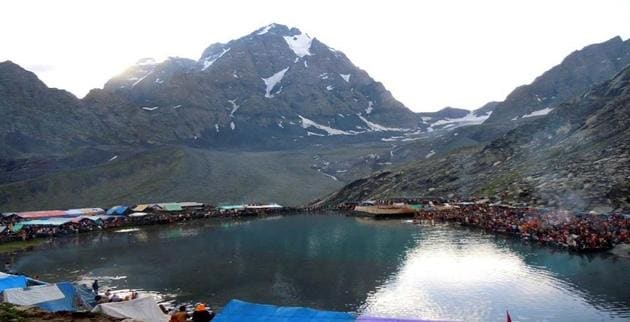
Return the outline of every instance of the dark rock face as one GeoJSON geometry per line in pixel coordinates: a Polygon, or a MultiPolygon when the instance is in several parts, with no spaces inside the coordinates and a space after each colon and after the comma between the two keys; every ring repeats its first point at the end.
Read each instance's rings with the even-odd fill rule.
{"type": "Polygon", "coordinates": [[[629,193],[630,189],[630,66],[609,81],[596,87],[570,102],[558,106],[546,116],[530,120],[483,147],[476,146],[457,151],[435,160],[420,161],[400,168],[395,171],[387,171],[352,183],[328,200],[329,204],[345,201],[398,196],[485,196],[542,206],[557,206],[583,210],[597,209],[603,211],[630,209],[629,193]]]}
{"type": "Polygon", "coordinates": [[[583,92],[596,85],[609,79],[630,63],[630,40],[623,41],[619,36],[602,43],[590,45],[569,55],[559,64],[534,80],[531,84],[518,87],[502,102],[497,105],[487,122],[508,122],[522,120],[523,116],[529,115],[533,112],[553,107],[583,92]]]}

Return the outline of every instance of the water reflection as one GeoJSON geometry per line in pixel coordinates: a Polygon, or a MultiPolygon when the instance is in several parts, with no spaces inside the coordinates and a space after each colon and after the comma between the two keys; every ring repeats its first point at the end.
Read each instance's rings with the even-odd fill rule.
{"type": "MultiPolygon", "coordinates": [[[[504,240],[498,242],[487,236],[482,236],[460,228],[425,226],[416,246],[408,251],[400,268],[390,279],[369,295],[361,310],[371,315],[399,317],[420,317],[438,319],[452,319],[468,321],[505,321],[505,310],[510,309],[513,319],[521,321],[603,321],[626,320],[630,315],[627,303],[609,302],[598,310],[586,299],[590,296],[561,278],[569,276],[548,270],[558,266],[566,266],[563,261],[572,256],[574,261],[581,257],[562,253],[556,265],[533,265],[526,260],[531,254],[522,254],[523,245],[504,240]]],[[[607,280],[608,287],[622,288],[613,281],[607,280]]],[[[545,254],[549,250],[537,248],[545,254]]],[[[627,280],[627,276],[621,275],[621,279],[627,280]]]]}

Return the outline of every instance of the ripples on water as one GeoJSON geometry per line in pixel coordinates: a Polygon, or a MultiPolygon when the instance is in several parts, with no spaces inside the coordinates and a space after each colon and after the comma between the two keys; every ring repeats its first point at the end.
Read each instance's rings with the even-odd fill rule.
{"type": "Polygon", "coordinates": [[[447,225],[415,225],[402,221],[376,221],[335,216],[293,216],[241,221],[201,221],[168,226],[154,226],[115,232],[102,232],[58,239],[9,260],[21,271],[53,281],[103,277],[108,286],[150,290],[183,301],[205,301],[215,306],[222,306],[233,298],[280,305],[307,306],[330,310],[343,310],[380,316],[471,321],[505,321],[505,310],[509,309],[514,321],[630,321],[630,260],[601,255],[579,255],[523,243],[514,239],[498,238],[478,231],[447,225]]]}

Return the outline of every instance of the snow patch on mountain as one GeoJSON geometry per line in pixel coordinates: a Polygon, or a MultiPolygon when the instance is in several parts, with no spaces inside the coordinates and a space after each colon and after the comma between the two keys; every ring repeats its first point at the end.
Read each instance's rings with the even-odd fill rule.
{"type": "Polygon", "coordinates": [[[543,116],[548,114],[549,113],[554,109],[552,108],[548,107],[546,108],[532,112],[528,114],[521,116],[521,118],[527,118],[539,116],[543,116]]]}
{"type": "Polygon", "coordinates": [[[446,118],[442,120],[439,120],[431,124],[431,128],[438,126],[448,127],[447,126],[451,127],[455,126],[456,127],[468,125],[474,125],[481,124],[491,116],[492,112],[490,112],[484,115],[475,115],[472,111],[466,115],[460,118],[456,118],[450,119],[451,118],[446,118]]]}
{"type": "Polygon", "coordinates": [[[427,159],[435,155],[437,153],[433,150],[431,150],[426,156],[425,154],[425,159],[427,159]]]}
{"type": "Polygon", "coordinates": [[[271,94],[271,92],[276,85],[281,81],[285,74],[289,69],[289,67],[286,68],[278,72],[267,78],[262,78],[266,87],[266,91],[265,96],[267,98],[272,98],[274,94],[271,94]]]}
{"type": "Polygon", "coordinates": [[[373,101],[369,101],[368,103],[368,107],[365,110],[366,114],[370,115],[373,110],[373,101]]]}
{"type": "Polygon", "coordinates": [[[236,127],[234,122],[232,121],[231,120],[230,125],[231,130],[235,130],[236,127]]]}
{"type": "Polygon", "coordinates": [[[255,34],[259,35],[263,35],[267,33],[274,27],[275,27],[275,24],[271,24],[264,27],[259,31],[255,34]]]}
{"type": "Polygon", "coordinates": [[[142,107],[143,110],[149,111],[153,111],[158,109],[159,107],[160,106],[156,106],[152,107],[142,107]]]}
{"type": "Polygon", "coordinates": [[[368,126],[368,128],[372,131],[378,132],[387,131],[394,131],[401,132],[408,131],[408,129],[398,128],[389,128],[369,121],[365,118],[359,114],[356,115],[368,126]]]}
{"type": "Polygon", "coordinates": [[[232,105],[232,109],[230,113],[230,117],[234,117],[234,113],[238,110],[240,106],[235,103],[237,100],[238,99],[234,99],[232,100],[228,100],[228,102],[232,105]]]}
{"type": "Polygon", "coordinates": [[[311,127],[324,131],[329,135],[351,135],[353,134],[342,130],[335,129],[331,127],[323,125],[322,125],[311,120],[300,115],[297,116],[301,119],[301,122],[302,128],[306,129],[311,127]]]}
{"type": "Polygon", "coordinates": [[[308,55],[311,55],[310,51],[310,47],[312,42],[312,38],[306,34],[298,34],[300,35],[288,36],[283,37],[289,47],[297,56],[301,58],[308,55]]]}
{"type": "Polygon", "coordinates": [[[145,79],[154,72],[152,71],[154,70],[151,70],[132,84],[131,87],[134,87],[145,79]]]}
{"type": "Polygon", "coordinates": [[[204,65],[201,70],[204,71],[208,68],[215,62],[224,55],[232,49],[230,48],[223,48],[222,52],[217,54],[211,55],[205,58],[203,62],[203,66],[204,65]]]}
{"type": "Polygon", "coordinates": [[[350,76],[352,75],[348,74],[339,74],[344,80],[345,81],[349,83],[350,79],[350,76]]]}
{"type": "Polygon", "coordinates": [[[325,88],[329,91],[330,91],[334,89],[334,87],[335,86],[329,85],[325,88]]]}
{"type": "Polygon", "coordinates": [[[215,129],[218,134],[220,132],[219,125],[217,124],[215,124],[215,129]]]}

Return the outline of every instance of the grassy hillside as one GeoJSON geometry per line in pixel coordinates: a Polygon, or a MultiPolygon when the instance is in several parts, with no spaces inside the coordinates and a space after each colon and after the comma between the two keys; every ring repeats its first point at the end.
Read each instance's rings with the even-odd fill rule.
{"type": "MultiPolygon", "coordinates": [[[[164,147],[157,149],[142,151],[100,165],[58,172],[27,180],[0,185],[0,211],[11,211],[94,206],[106,207],[123,203],[131,204],[145,202],[177,201],[190,200],[213,202],[277,202],[289,205],[298,205],[338,189],[345,183],[336,181],[312,168],[315,151],[245,152],[213,151],[180,147],[164,147]]],[[[363,154],[363,149],[349,151],[341,149],[336,152],[326,150],[326,155],[338,155],[342,158],[363,154]]]]}

